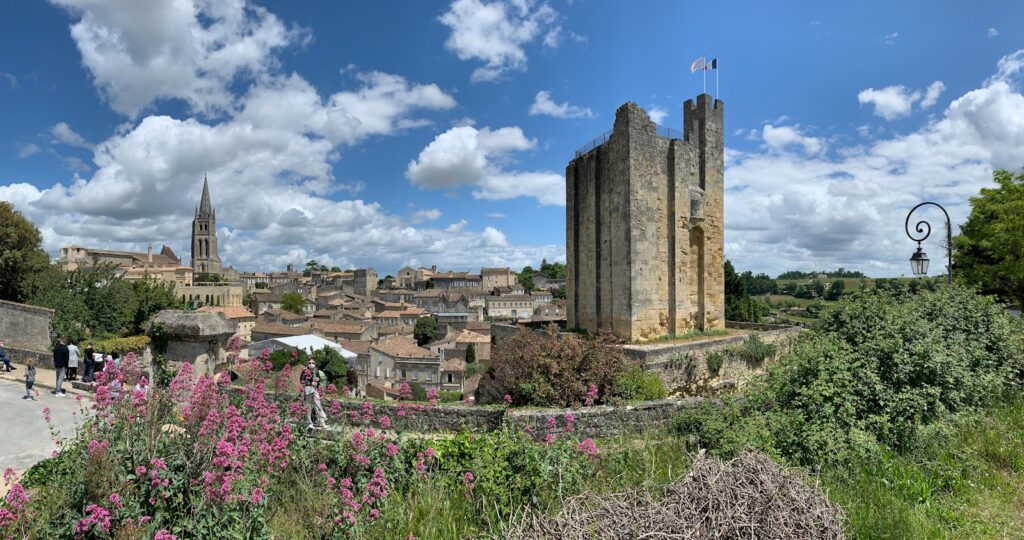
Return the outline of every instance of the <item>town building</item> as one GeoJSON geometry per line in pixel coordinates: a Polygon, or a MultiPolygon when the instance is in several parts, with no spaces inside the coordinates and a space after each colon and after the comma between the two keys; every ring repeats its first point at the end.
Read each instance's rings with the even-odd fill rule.
{"type": "Polygon", "coordinates": [[[252,330],[256,323],[256,316],[246,308],[238,306],[228,307],[204,306],[195,310],[198,312],[207,312],[218,313],[228,319],[237,323],[237,330],[235,334],[241,341],[247,343],[252,340],[252,330]]]}
{"type": "Polygon", "coordinates": [[[611,134],[585,146],[566,167],[567,279],[568,325],[594,332],[609,330],[624,339],[645,340],[667,335],[678,335],[692,329],[724,328],[724,245],[723,234],[724,174],[723,103],[704,94],[683,104],[683,136],[660,129],[636,103],[626,103],[617,110],[611,134]]]}
{"type": "Polygon", "coordinates": [[[222,269],[221,261],[218,252],[215,211],[212,205],[207,178],[204,175],[204,179],[200,204],[195,211],[192,230],[192,243],[191,260],[194,273],[201,274],[220,274],[222,269]]]}
{"type": "Polygon", "coordinates": [[[509,295],[505,296],[491,296],[486,299],[486,314],[493,319],[510,319],[515,320],[532,318],[534,309],[534,301],[532,297],[528,295],[509,295]]]}
{"type": "Polygon", "coordinates": [[[417,346],[413,338],[406,336],[395,336],[381,341],[370,346],[370,361],[368,383],[374,383],[387,387],[397,387],[402,383],[417,383],[428,389],[440,387],[440,362],[439,357],[427,349],[417,346]]]}
{"type": "Polygon", "coordinates": [[[517,274],[508,268],[486,268],[481,268],[481,286],[484,290],[489,291],[499,287],[507,287],[511,286],[517,282],[517,274]]]}

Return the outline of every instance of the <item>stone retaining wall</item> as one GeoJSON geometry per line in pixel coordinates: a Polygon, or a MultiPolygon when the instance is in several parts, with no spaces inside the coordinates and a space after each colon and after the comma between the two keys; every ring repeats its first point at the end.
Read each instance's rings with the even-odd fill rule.
{"type": "Polygon", "coordinates": [[[651,401],[625,406],[597,406],[578,409],[543,409],[509,410],[503,420],[521,429],[527,425],[538,438],[550,433],[557,434],[563,431],[568,422],[567,415],[572,415],[573,430],[582,437],[605,437],[636,433],[667,426],[673,416],[684,409],[692,407],[702,402],[704,398],[692,397],[676,400],[651,401]],[[549,419],[554,419],[554,427],[549,427],[549,419]]]}
{"type": "Polygon", "coordinates": [[[38,368],[54,369],[52,352],[35,351],[26,349],[10,347],[5,347],[8,356],[12,363],[25,365],[27,359],[31,359],[35,362],[34,365],[38,368]]]}
{"type": "Polygon", "coordinates": [[[0,300],[0,340],[4,340],[7,348],[17,348],[32,351],[46,351],[51,347],[52,343],[50,332],[51,321],[54,313],[52,309],[45,308],[18,303],[0,300]]]}

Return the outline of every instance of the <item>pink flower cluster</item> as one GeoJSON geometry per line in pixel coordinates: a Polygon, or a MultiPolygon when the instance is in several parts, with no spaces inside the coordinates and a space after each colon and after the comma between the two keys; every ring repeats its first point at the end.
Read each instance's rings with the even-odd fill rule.
{"type": "Polygon", "coordinates": [[[599,450],[594,442],[591,438],[587,438],[577,444],[577,450],[581,453],[593,458],[596,458],[599,454],[599,450]]]}
{"type": "Polygon", "coordinates": [[[598,388],[595,384],[591,383],[588,387],[584,404],[586,406],[591,406],[595,404],[598,398],[598,388]]]}
{"type": "Polygon", "coordinates": [[[105,508],[95,504],[89,504],[86,508],[86,517],[76,523],[74,528],[76,533],[83,535],[91,530],[95,527],[99,532],[108,533],[111,527],[111,512],[105,508]]]}

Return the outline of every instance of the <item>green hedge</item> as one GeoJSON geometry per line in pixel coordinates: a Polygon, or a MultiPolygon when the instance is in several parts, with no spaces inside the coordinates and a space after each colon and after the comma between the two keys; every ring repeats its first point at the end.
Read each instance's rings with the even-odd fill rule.
{"type": "Polygon", "coordinates": [[[645,401],[663,399],[667,396],[667,390],[664,383],[657,374],[651,372],[643,371],[637,366],[632,366],[629,370],[622,374],[617,380],[614,388],[613,395],[618,398],[627,401],[645,401]]]}
{"type": "Polygon", "coordinates": [[[151,340],[149,336],[128,336],[130,337],[117,338],[95,341],[93,347],[96,352],[107,354],[115,352],[122,354],[129,352],[133,352],[140,353],[150,344],[151,340]]]}

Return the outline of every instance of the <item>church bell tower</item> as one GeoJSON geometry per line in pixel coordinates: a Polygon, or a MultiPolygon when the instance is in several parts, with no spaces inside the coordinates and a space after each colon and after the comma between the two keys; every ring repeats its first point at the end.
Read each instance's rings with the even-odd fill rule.
{"type": "Polygon", "coordinates": [[[223,270],[217,250],[217,243],[215,211],[212,206],[207,179],[204,174],[204,181],[200,205],[196,208],[192,231],[192,240],[191,259],[193,272],[197,274],[214,273],[219,274],[223,270]]]}

